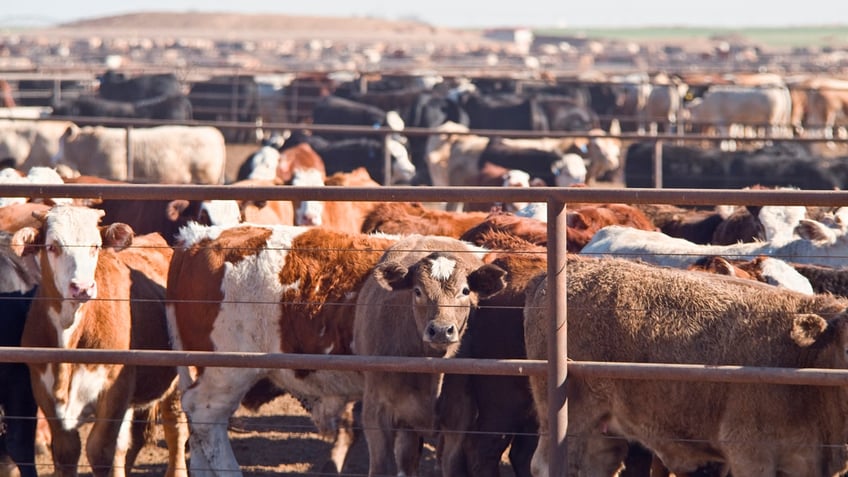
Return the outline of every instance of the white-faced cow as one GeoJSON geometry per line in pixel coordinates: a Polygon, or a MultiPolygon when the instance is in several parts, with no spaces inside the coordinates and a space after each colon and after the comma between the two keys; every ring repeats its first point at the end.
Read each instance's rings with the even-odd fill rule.
{"type": "MultiPolygon", "coordinates": [[[[37,253],[42,277],[28,314],[21,341],[21,346],[72,349],[170,349],[165,318],[164,289],[171,250],[161,236],[154,234],[132,238],[133,231],[125,224],[97,227],[104,212],[82,207],[59,205],[39,217],[43,224],[40,229],[24,228],[15,233],[13,245],[22,255],[37,253]]],[[[86,454],[95,476],[123,476],[128,473],[143,444],[147,418],[153,418],[157,407],[162,413],[162,421],[169,450],[168,476],[185,476],[185,444],[188,434],[185,418],[180,415],[175,368],[101,364],[31,363],[29,367],[34,394],[50,425],[54,466],[58,476],[76,476],[81,450],[79,427],[90,418],[96,419],[87,437],[86,454]]]]}
{"type": "MultiPolygon", "coordinates": [[[[568,260],[568,358],[577,361],[663,363],[795,368],[848,369],[845,351],[848,341],[848,318],[845,301],[826,295],[808,296],[741,279],[652,266],[627,260],[577,258],[568,260]]],[[[846,386],[812,386],[607,378],[594,376],[570,374],[567,381],[569,414],[567,475],[619,475],[629,442],[638,442],[654,452],[671,471],[679,475],[716,462],[723,469],[720,475],[753,476],[838,476],[848,470],[848,423],[845,416],[846,386]]],[[[544,275],[528,286],[524,326],[527,359],[547,359],[549,292],[544,275]]],[[[530,377],[531,387],[540,421],[540,432],[543,436],[549,428],[546,377],[530,377]]],[[[535,477],[548,476],[549,446],[541,440],[532,462],[535,477]]]]}
{"type": "MultiPolygon", "coordinates": [[[[358,298],[354,323],[354,352],[361,355],[388,356],[451,357],[456,353],[470,314],[480,300],[494,295],[506,287],[505,270],[495,265],[485,264],[482,260],[484,249],[447,237],[412,235],[400,240],[387,251],[363,286],[358,298]]],[[[362,416],[364,431],[369,450],[369,475],[417,475],[422,437],[435,428],[435,407],[441,383],[441,374],[416,374],[368,371],[365,375],[362,416]]]]}
{"type": "MultiPolygon", "coordinates": [[[[342,233],[320,227],[268,226],[244,225],[227,228],[202,226],[192,223],[181,231],[181,246],[175,250],[168,278],[168,318],[176,348],[189,351],[213,351],[350,355],[353,330],[353,307],[362,284],[384,251],[398,239],[392,237],[342,233]]],[[[329,461],[340,472],[352,439],[352,403],[362,396],[363,380],[361,373],[328,370],[250,369],[206,367],[198,369],[180,369],[180,385],[184,392],[183,406],[191,424],[191,471],[193,476],[216,475],[241,475],[227,435],[228,420],[248,391],[260,380],[267,379],[307,404],[316,425],[322,433],[335,433],[337,440],[329,461]]]]}

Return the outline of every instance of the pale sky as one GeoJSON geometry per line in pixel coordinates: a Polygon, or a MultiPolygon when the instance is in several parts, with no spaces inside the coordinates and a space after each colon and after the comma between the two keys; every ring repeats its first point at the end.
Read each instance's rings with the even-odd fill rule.
{"type": "Polygon", "coordinates": [[[848,5],[841,0],[808,0],[792,3],[756,0],[712,0],[705,2],[691,2],[676,0],[512,0],[508,1],[488,0],[304,0],[88,0],[5,0],[0,13],[0,27],[8,26],[58,23],[77,19],[143,11],[197,11],[348,16],[371,16],[391,19],[414,18],[436,26],[461,27],[523,26],[527,27],[648,26],[717,26],[722,27],[761,26],[845,25],[848,30],[848,5]]]}

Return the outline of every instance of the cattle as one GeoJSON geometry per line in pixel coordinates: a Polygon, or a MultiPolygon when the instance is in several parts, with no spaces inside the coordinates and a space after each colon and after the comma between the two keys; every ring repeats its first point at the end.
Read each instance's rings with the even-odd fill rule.
{"type": "Polygon", "coordinates": [[[772,85],[757,87],[722,85],[710,87],[701,98],[692,101],[683,110],[683,117],[694,125],[716,127],[722,136],[732,135],[731,126],[758,128],[757,137],[765,137],[765,127],[770,129],[769,136],[785,137],[790,124],[791,100],[788,88],[783,85],[772,85]]]}
{"type": "Polygon", "coordinates": [[[498,212],[490,214],[483,220],[464,231],[458,238],[465,241],[494,250],[498,249],[491,244],[492,236],[501,236],[512,237],[536,246],[547,246],[547,224],[536,219],[514,215],[509,213],[498,212]]]}
{"type": "MultiPolygon", "coordinates": [[[[236,217],[230,216],[226,219],[217,219],[209,214],[209,220],[201,220],[198,222],[209,225],[234,225],[241,222],[257,224],[295,225],[295,213],[294,202],[287,200],[235,200],[240,214],[236,217]]],[[[278,185],[273,181],[258,179],[247,179],[230,184],[233,187],[274,187],[278,185]]],[[[202,207],[221,210],[232,210],[227,201],[204,201],[202,207]]],[[[323,186],[324,181],[318,177],[316,182],[307,185],[323,186]]]]}
{"type": "Polygon", "coordinates": [[[122,128],[109,128],[98,126],[80,127],[73,125],[67,128],[60,141],[60,148],[55,160],[84,174],[114,180],[144,183],[199,184],[220,184],[224,182],[226,151],[224,137],[216,128],[202,126],[163,126],[134,129],[130,135],[133,162],[130,170],[127,159],[127,132],[122,128]]]}
{"type": "Polygon", "coordinates": [[[784,287],[806,294],[816,293],[815,288],[810,280],[803,274],[796,269],[801,265],[793,265],[779,259],[765,256],[759,256],[751,260],[730,259],[718,256],[707,256],[697,260],[687,267],[688,270],[704,271],[721,275],[726,275],[753,280],[774,285],[789,284],[784,287]]]}
{"type": "Polygon", "coordinates": [[[848,298],[848,270],[841,268],[835,268],[812,264],[806,264],[794,263],[792,265],[796,271],[809,280],[814,292],[822,294],[831,294],[835,296],[848,298]]]}
{"type": "Polygon", "coordinates": [[[37,227],[41,223],[35,218],[33,214],[43,212],[50,209],[52,206],[47,204],[31,202],[7,205],[0,207],[0,231],[13,233],[22,228],[27,227],[37,227]]]}
{"type": "MultiPolygon", "coordinates": [[[[37,166],[30,168],[28,172],[24,174],[20,171],[10,168],[0,169],[0,184],[31,184],[35,185],[64,184],[63,179],[54,168],[37,166]]],[[[43,202],[51,204],[63,202],[68,204],[73,199],[65,198],[50,198],[42,199],[38,198],[16,197],[0,197],[0,207],[15,204],[20,204],[28,202],[43,202]]]]}
{"type": "MultiPolygon", "coordinates": [[[[339,231],[349,233],[359,233],[362,229],[367,216],[374,207],[381,203],[369,201],[304,201],[310,203],[306,205],[302,203],[299,209],[297,223],[299,225],[321,225],[339,231]],[[310,216],[316,210],[320,211],[319,221],[310,216]],[[314,207],[310,205],[317,202],[321,207],[314,207]]],[[[365,168],[357,168],[350,172],[338,172],[326,178],[324,185],[328,187],[381,187],[378,183],[372,179],[365,168]]]]}
{"type": "Polygon", "coordinates": [[[546,131],[551,130],[547,118],[539,104],[534,98],[511,93],[487,94],[482,94],[475,92],[469,92],[459,96],[459,101],[469,118],[469,128],[474,129],[520,130],[546,131]]]}
{"type": "Polygon", "coordinates": [[[13,120],[5,119],[0,119],[0,158],[14,158],[14,167],[23,170],[28,170],[32,167],[39,166],[53,166],[52,159],[59,152],[59,140],[72,123],[67,121],[47,120],[40,121],[17,119],[13,120]]]}
{"type": "MultiPolygon", "coordinates": [[[[218,200],[153,199],[148,200],[100,199],[83,199],[87,205],[103,211],[102,224],[124,223],[128,225],[139,235],[159,233],[169,245],[175,245],[180,228],[190,221],[210,225],[233,225],[242,221],[242,213],[236,201],[218,200]]],[[[80,176],[65,181],[71,184],[90,184],[113,185],[126,184],[121,181],[113,181],[92,176],[80,176]]]]}
{"type": "MultiPolygon", "coordinates": [[[[232,227],[210,227],[189,223],[183,229],[169,269],[167,293],[167,313],[175,349],[189,351],[225,351],[346,355],[351,353],[353,306],[362,285],[385,250],[398,239],[394,237],[342,233],[321,227],[307,227],[243,225],[232,227]],[[244,321],[246,315],[256,319],[244,321]]],[[[227,436],[228,419],[254,384],[265,378],[307,404],[319,432],[337,434],[336,446],[331,452],[331,463],[335,471],[341,470],[353,437],[352,430],[339,416],[352,410],[350,404],[362,397],[363,379],[361,373],[328,370],[250,369],[208,367],[197,370],[180,368],[180,388],[184,391],[182,403],[191,423],[191,444],[190,469],[193,476],[225,472],[238,472],[238,466],[227,436]]]]}
{"type": "MultiPolygon", "coordinates": [[[[26,319],[20,346],[70,349],[170,349],[164,306],[165,281],[171,250],[158,234],[133,237],[133,230],[124,224],[97,227],[104,212],[78,206],[58,205],[39,217],[44,222],[40,229],[21,228],[13,237],[13,248],[22,255],[37,254],[42,276],[26,319]]],[[[96,419],[87,437],[86,455],[95,475],[127,475],[144,443],[146,421],[160,412],[169,452],[168,476],[185,476],[185,444],[188,433],[176,390],[176,369],[165,366],[96,365],[51,363],[29,363],[34,395],[50,426],[54,467],[58,475],[76,475],[81,451],[79,427],[90,418],[96,419]]]]}
{"type": "Polygon", "coordinates": [[[792,125],[798,131],[809,137],[819,136],[829,139],[834,138],[834,128],[838,125],[845,126],[844,118],[848,115],[848,81],[833,78],[819,77],[806,79],[790,86],[792,101],[792,125]]]}
{"type": "Polygon", "coordinates": [[[59,117],[131,118],[183,121],[193,119],[191,104],[185,95],[171,96],[163,96],[139,100],[133,102],[112,100],[90,95],[80,95],[79,97],[61,102],[54,106],[51,115],[59,117]]]}
{"type": "MultiPolygon", "coordinates": [[[[729,258],[752,259],[764,255],[790,262],[813,263],[839,267],[848,265],[846,253],[846,235],[836,234],[826,226],[818,222],[805,219],[796,228],[799,237],[789,241],[739,243],[728,245],[701,245],[654,231],[648,231],[613,225],[600,229],[581,251],[582,254],[599,255],[620,254],[633,259],[637,258],[658,265],[685,268],[702,256],[719,255],[729,258]]],[[[809,283],[800,285],[809,290],[809,283]]],[[[781,285],[790,286],[795,282],[788,282],[781,285]]]]}
{"type": "MultiPolygon", "coordinates": [[[[846,368],[844,353],[846,323],[845,302],[823,295],[809,296],[769,287],[753,281],[658,267],[619,259],[575,259],[568,260],[568,358],[575,361],[670,363],[795,368],[846,368]]],[[[722,467],[722,475],[756,475],[767,474],[836,476],[848,470],[848,460],[843,450],[847,437],[841,411],[844,387],[713,383],[698,381],[631,380],[569,375],[568,474],[614,475],[621,468],[628,441],[638,442],[654,452],[671,471],[679,475],[715,462],[722,467]]],[[[527,358],[544,360],[548,357],[549,301],[547,281],[544,274],[528,286],[524,328],[527,358]]],[[[546,377],[529,378],[542,434],[548,432],[548,409],[546,377]]],[[[549,445],[538,446],[532,465],[535,476],[548,476],[549,445]]]]}
{"type": "MultiPolygon", "coordinates": [[[[15,466],[21,477],[33,477],[37,475],[35,464],[36,416],[37,406],[33,395],[29,372],[26,363],[0,362],[0,424],[3,428],[0,438],[0,468],[8,467],[9,474],[15,466]]],[[[21,338],[29,309],[40,278],[40,270],[33,256],[22,257],[12,251],[13,237],[11,232],[3,230],[0,234],[0,300],[3,304],[3,330],[0,346],[8,347],[21,346],[21,338]]]]}
{"type": "MultiPolygon", "coordinates": [[[[388,127],[396,132],[404,129],[404,123],[399,113],[395,111],[387,112],[378,107],[352,100],[332,95],[328,95],[321,98],[314,104],[312,115],[313,123],[323,125],[347,125],[381,127],[388,127]]],[[[336,140],[358,138],[362,136],[349,133],[321,133],[325,138],[336,140]]]]}
{"type": "Polygon", "coordinates": [[[246,179],[252,179],[277,180],[277,169],[280,159],[280,151],[285,143],[285,138],[276,134],[263,140],[259,149],[249,155],[241,164],[238,169],[236,177],[236,181],[240,181],[246,179]]]}
{"type": "Polygon", "coordinates": [[[323,161],[327,174],[333,174],[337,172],[349,172],[359,167],[364,167],[372,178],[379,183],[385,185],[398,185],[409,184],[415,174],[415,167],[410,160],[408,151],[403,143],[393,137],[386,141],[370,138],[346,139],[329,141],[322,137],[310,136],[309,144],[323,161]],[[390,166],[390,177],[386,178],[385,166],[386,158],[385,148],[388,147],[390,166]]]}
{"type": "Polygon", "coordinates": [[[256,124],[256,128],[223,128],[222,130],[226,139],[231,142],[242,143],[253,143],[261,136],[261,131],[258,127],[262,120],[260,112],[259,97],[259,88],[254,77],[249,75],[222,75],[195,82],[191,85],[188,96],[192,109],[194,119],[201,121],[213,121],[240,122],[256,124]]]}
{"type": "Polygon", "coordinates": [[[98,96],[108,100],[126,102],[136,102],[153,98],[181,96],[183,92],[183,88],[175,74],[171,73],[145,74],[129,77],[123,73],[113,70],[108,70],[99,76],[98,96]]]}
{"type": "MultiPolygon", "coordinates": [[[[467,126],[469,122],[467,115],[455,100],[447,95],[426,92],[419,95],[412,109],[409,117],[405,118],[406,127],[435,129],[448,122],[467,126]]],[[[416,175],[411,182],[412,185],[435,185],[430,175],[429,164],[427,160],[429,136],[409,136],[408,143],[411,159],[416,168],[416,175]]]]}
{"type": "Polygon", "coordinates": [[[670,133],[677,125],[679,116],[683,107],[683,100],[688,90],[688,85],[677,78],[664,75],[655,77],[647,97],[643,108],[639,113],[639,131],[644,132],[647,126],[650,133],[655,134],[661,131],[670,133]]]}
{"type": "Polygon", "coordinates": [[[362,224],[362,233],[409,234],[436,235],[457,238],[467,230],[483,221],[489,214],[485,212],[452,212],[426,208],[420,203],[415,202],[409,203],[392,201],[380,203],[374,206],[365,217],[362,224]]]}
{"type": "MultiPolygon", "coordinates": [[[[442,475],[448,477],[485,475],[497,476],[502,454],[508,446],[510,462],[515,475],[521,477],[530,477],[530,459],[537,444],[537,424],[527,378],[516,376],[491,376],[460,374],[446,374],[436,406],[440,434],[442,475]]],[[[545,270],[546,262],[546,248],[526,241],[522,238],[504,230],[488,229],[475,234],[475,243],[491,250],[483,259],[485,263],[495,264],[506,271],[506,288],[495,296],[480,300],[477,310],[468,319],[468,329],[462,339],[456,358],[499,359],[525,359],[523,328],[524,289],[529,280],[545,270]]]]}
{"type": "MultiPolygon", "coordinates": [[[[848,177],[844,165],[844,157],[828,157],[812,154],[803,146],[782,142],[749,151],[721,151],[716,148],[705,150],[697,148],[664,144],[662,148],[662,188],[739,189],[757,184],[767,187],[794,187],[804,190],[823,190],[844,189],[848,187],[848,177]]],[[[653,172],[654,144],[647,142],[638,142],[628,148],[624,164],[624,177],[626,188],[654,187],[653,172]]]]}
{"type": "MultiPolygon", "coordinates": [[[[493,296],[505,288],[505,270],[495,265],[482,263],[483,250],[452,238],[431,236],[411,235],[401,239],[387,250],[365,281],[357,298],[353,328],[353,350],[357,355],[378,356],[405,356],[449,358],[455,354],[466,329],[469,316],[480,300],[493,296]]],[[[417,475],[423,437],[435,429],[435,405],[442,376],[435,374],[417,374],[365,371],[362,401],[362,423],[369,452],[369,476],[394,474],[417,475]]]]}

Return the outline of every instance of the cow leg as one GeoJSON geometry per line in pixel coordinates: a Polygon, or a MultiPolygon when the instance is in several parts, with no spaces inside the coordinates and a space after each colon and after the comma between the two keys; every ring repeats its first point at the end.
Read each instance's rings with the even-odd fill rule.
{"type": "Polygon", "coordinates": [[[335,431],[333,438],[333,446],[330,453],[330,460],[325,464],[324,469],[328,471],[342,472],[350,449],[355,441],[354,418],[354,402],[349,402],[344,404],[341,410],[336,413],[336,418],[335,431]]]}
{"type": "Polygon", "coordinates": [[[397,433],[394,449],[398,470],[398,475],[402,475],[407,477],[418,476],[418,469],[423,447],[423,439],[419,433],[413,430],[407,429],[400,429],[397,433]]]}
{"type": "Polygon", "coordinates": [[[16,463],[21,477],[33,477],[37,475],[35,468],[35,444],[37,408],[32,392],[29,370],[25,364],[9,364],[9,378],[7,383],[17,383],[15,390],[5,390],[6,394],[3,405],[5,414],[3,420],[6,430],[4,437],[5,449],[12,461],[16,463]]]}
{"type": "Polygon", "coordinates": [[[534,434],[523,434],[514,436],[511,445],[509,453],[509,458],[511,466],[516,477],[531,477],[531,460],[534,452],[538,444],[539,440],[538,436],[534,434]]]}
{"type": "Polygon", "coordinates": [[[368,395],[367,385],[362,407],[362,420],[369,453],[369,476],[388,475],[392,474],[392,453],[394,437],[393,428],[393,420],[390,412],[377,402],[376,398],[368,395]]]}
{"type": "Polygon", "coordinates": [[[186,462],[186,444],[189,438],[189,431],[187,419],[182,410],[180,400],[181,394],[176,390],[172,390],[159,404],[159,408],[163,430],[169,454],[169,459],[166,477],[188,477],[188,472],[186,462]]]}
{"type": "Polygon", "coordinates": [[[51,445],[51,450],[53,458],[54,470],[54,477],[75,477],[78,475],[77,468],[82,449],[80,436],[77,429],[65,430],[60,423],[52,413],[48,413],[47,417],[50,424],[52,438],[51,445]]]}
{"type": "Polygon", "coordinates": [[[238,407],[243,396],[260,377],[257,371],[242,369],[216,368],[206,368],[192,387],[183,391],[182,407],[188,417],[191,433],[189,440],[191,452],[190,457],[190,472],[193,477],[225,475],[241,476],[242,474],[229,441],[228,432],[229,419],[238,407]]]}
{"type": "Polygon", "coordinates": [[[96,419],[89,433],[86,445],[86,454],[92,469],[92,475],[97,476],[123,477],[126,475],[127,455],[132,439],[131,433],[133,409],[111,409],[108,403],[101,399],[96,414],[96,419]]]}

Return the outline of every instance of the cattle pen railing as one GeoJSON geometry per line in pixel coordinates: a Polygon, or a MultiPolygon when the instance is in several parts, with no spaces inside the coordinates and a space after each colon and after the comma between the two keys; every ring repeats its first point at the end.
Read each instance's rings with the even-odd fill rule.
{"type": "Polygon", "coordinates": [[[183,365],[309,369],[358,370],[427,373],[456,373],[523,376],[548,374],[550,432],[544,444],[552,447],[551,475],[563,475],[567,467],[565,439],[568,424],[565,379],[568,373],[625,379],[693,380],[718,382],[840,386],[848,386],[848,370],[776,368],[733,366],[592,362],[567,362],[566,319],[568,308],[566,297],[566,211],[568,203],[604,203],[706,205],[786,205],[831,206],[848,205],[848,191],[643,189],[448,187],[323,187],[239,187],[196,185],[94,185],[88,184],[36,185],[2,184],[0,196],[44,198],[55,197],[147,200],[177,197],[192,200],[221,199],[357,201],[503,201],[545,202],[548,206],[548,231],[547,268],[550,294],[549,355],[549,361],[415,358],[249,353],[158,351],[62,350],[38,348],[0,348],[0,362],[46,363],[52,362],[145,365],[183,365]]]}

